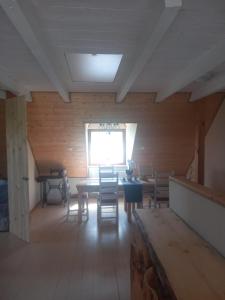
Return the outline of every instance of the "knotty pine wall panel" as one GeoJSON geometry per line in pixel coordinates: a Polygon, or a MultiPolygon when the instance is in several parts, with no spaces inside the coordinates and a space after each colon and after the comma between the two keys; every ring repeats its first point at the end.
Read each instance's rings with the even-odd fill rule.
{"type": "MultiPolygon", "coordinates": [[[[111,93],[71,93],[71,103],[64,103],[57,93],[51,92],[35,92],[33,95],[33,101],[28,104],[28,130],[29,138],[38,167],[41,173],[48,173],[50,168],[64,167],[68,169],[69,176],[79,177],[86,176],[87,172],[85,128],[85,123],[94,122],[137,122],[138,125],[133,154],[134,160],[141,165],[152,165],[155,169],[162,170],[169,170],[173,169],[177,174],[182,175],[186,174],[187,169],[193,158],[195,142],[195,135],[196,125],[200,118],[208,118],[208,113],[201,113],[205,108],[208,100],[200,101],[193,103],[188,103],[189,93],[178,93],[166,101],[159,104],[154,102],[155,95],[152,93],[132,93],[128,94],[124,102],[120,104],[115,103],[115,94],[111,93]]],[[[219,96],[215,96],[214,104],[210,104],[210,110],[216,110],[220,100],[219,96]]]]}

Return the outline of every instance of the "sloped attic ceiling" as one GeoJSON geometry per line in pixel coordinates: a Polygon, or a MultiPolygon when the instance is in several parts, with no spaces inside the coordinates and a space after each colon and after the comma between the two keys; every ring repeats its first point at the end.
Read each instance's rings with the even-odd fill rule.
{"type": "Polygon", "coordinates": [[[20,94],[26,91],[58,91],[67,102],[69,93],[73,91],[94,92],[116,92],[122,95],[127,91],[144,92],[159,92],[158,100],[163,100],[170,94],[181,90],[196,93],[193,98],[225,88],[223,63],[225,23],[225,2],[221,0],[164,0],[132,0],[116,1],[94,0],[90,1],[54,0],[1,0],[0,5],[0,36],[1,40],[0,55],[0,82],[9,89],[20,94]],[[122,54],[123,57],[114,81],[110,82],[85,82],[72,80],[66,56],[69,53],[110,54],[122,54]],[[209,73],[213,75],[210,80],[200,80],[209,73]],[[135,73],[128,85],[129,75],[135,73]],[[174,8],[177,13],[170,13],[174,8]],[[220,82],[215,87],[214,81],[220,82]],[[205,91],[206,85],[211,87],[205,91]],[[143,65],[139,66],[145,57],[143,65]],[[154,48],[151,43],[155,42],[154,48]],[[217,52],[213,53],[215,47],[217,52]],[[208,51],[208,56],[204,57],[208,51]]]}

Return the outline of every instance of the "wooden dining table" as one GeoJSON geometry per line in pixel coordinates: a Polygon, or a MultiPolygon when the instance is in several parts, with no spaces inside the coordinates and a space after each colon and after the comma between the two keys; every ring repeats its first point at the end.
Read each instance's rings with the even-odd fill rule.
{"type": "MultiPolygon", "coordinates": [[[[79,196],[79,220],[82,221],[82,195],[85,193],[90,193],[99,192],[99,179],[97,178],[84,178],[77,183],[76,186],[79,196]]],[[[124,192],[124,189],[128,186],[133,187],[136,185],[141,185],[142,187],[143,192],[146,190],[154,190],[155,182],[153,178],[147,181],[139,180],[135,180],[129,181],[125,179],[119,179],[118,184],[118,191],[120,192],[124,192]]],[[[135,209],[135,204],[139,207],[143,206],[142,205],[142,201],[136,201],[133,198],[130,202],[128,197],[124,197],[124,208],[127,213],[129,223],[131,220],[131,211],[135,209]]]]}

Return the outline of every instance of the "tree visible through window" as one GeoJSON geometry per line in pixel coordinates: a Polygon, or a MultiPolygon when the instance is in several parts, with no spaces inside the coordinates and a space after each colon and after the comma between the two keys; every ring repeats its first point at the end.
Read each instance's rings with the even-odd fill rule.
{"type": "Polygon", "coordinates": [[[109,164],[116,165],[125,164],[126,159],[125,156],[126,151],[125,146],[125,130],[92,130],[88,130],[89,148],[89,165],[94,165],[109,164]]]}

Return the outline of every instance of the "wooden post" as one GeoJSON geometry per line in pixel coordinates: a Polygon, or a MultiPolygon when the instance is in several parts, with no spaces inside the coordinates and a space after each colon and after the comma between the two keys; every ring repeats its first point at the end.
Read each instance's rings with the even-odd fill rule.
{"type": "Polygon", "coordinates": [[[16,97],[6,100],[6,125],[7,147],[7,159],[8,181],[9,214],[10,232],[14,234],[18,237],[26,241],[29,241],[29,207],[28,184],[28,166],[27,143],[27,126],[26,103],[25,99],[22,97],[16,97]]]}

